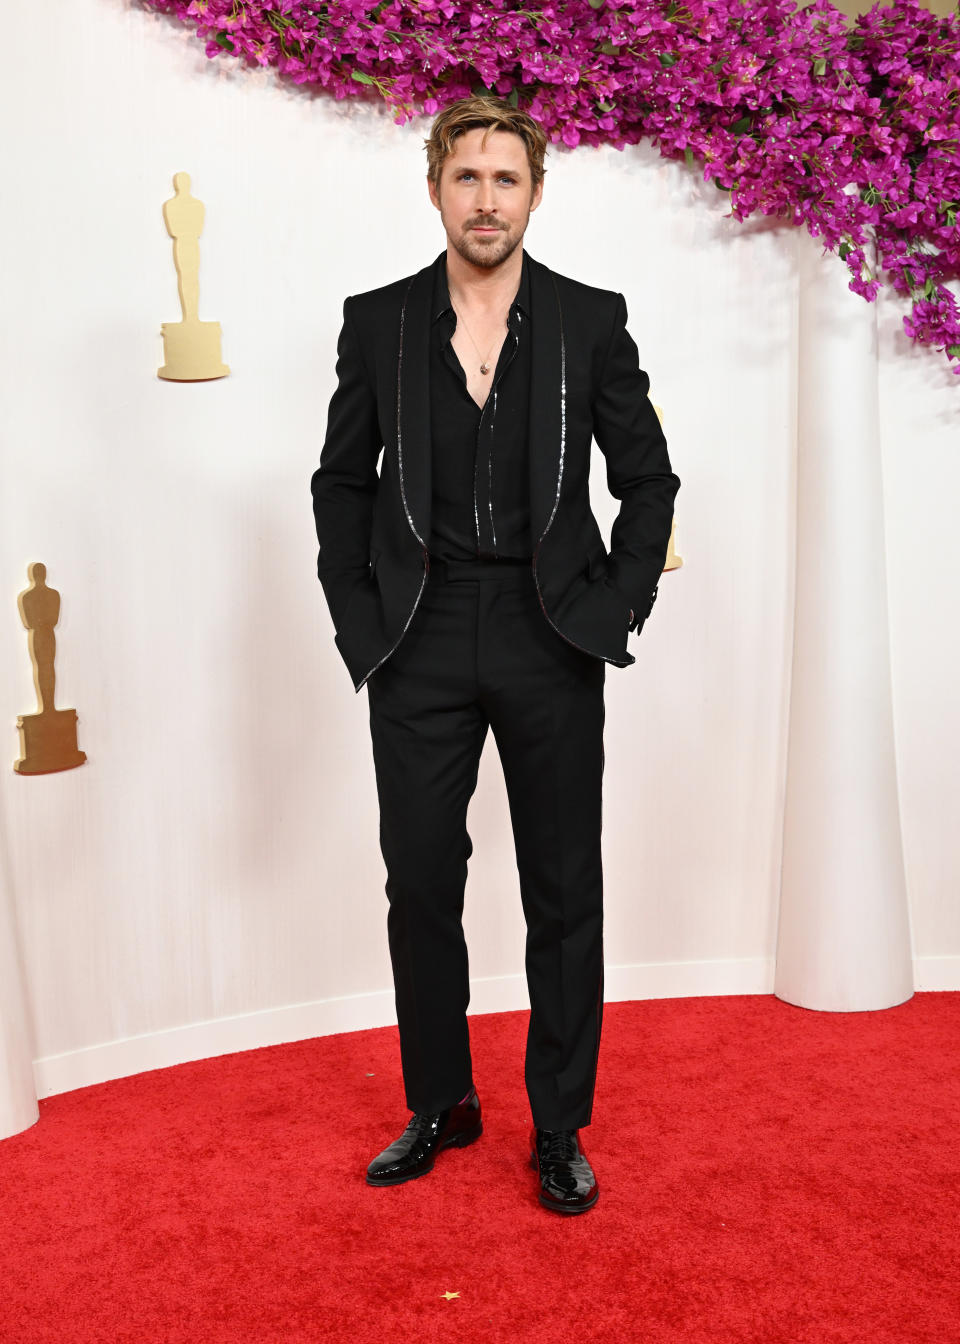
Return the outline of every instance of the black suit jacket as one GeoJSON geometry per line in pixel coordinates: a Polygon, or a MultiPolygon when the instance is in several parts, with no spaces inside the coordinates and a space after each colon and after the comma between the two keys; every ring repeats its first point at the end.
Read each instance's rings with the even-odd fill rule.
{"type": "MultiPolygon", "coordinates": [[[[529,431],[530,547],[534,579],[544,617],[560,636],[585,652],[622,668],[636,661],[626,648],[628,630],[640,631],[654,604],[668,546],[679,479],[672,471],[659,419],[648,397],[649,377],[639,366],[637,347],[626,329],[627,311],[624,295],[575,281],[534,260],[530,254],[532,352],[529,431]],[[590,507],[588,482],[592,438],[605,455],[608,489],[622,503],[612,529],[609,555],[590,507]]],[[[337,387],[330,401],[325,440],[311,486],[319,547],[318,573],[336,632],[335,641],[357,691],[398,646],[419,604],[429,570],[431,475],[429,376],[430,303],[435,269],[443,264],[446,252],[411,276],[345,299],[337,353],[337,387]]]]}

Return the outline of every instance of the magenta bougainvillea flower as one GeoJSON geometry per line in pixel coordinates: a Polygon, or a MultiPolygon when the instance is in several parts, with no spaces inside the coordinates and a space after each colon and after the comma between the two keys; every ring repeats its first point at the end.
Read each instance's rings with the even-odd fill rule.
{"type": "Polygon", "coordinates": [[[140,0],[143,5],[194,24],[209,56],[272,66],[298,83],[317,83],[336,97],[377,97],[393,108],[397,125],[475,92],[495,93],[536,118],[552,143],[625,146],[649,138],[665,158],[681,158],[730,195],[731,215],[741,221],[758,211],[804,227],[842,258],[852,274],[849,288],[871,302],[880,288],[879,273],[913,304],[903,326],[912,339],[944,350],[960,375],[960,312],[947,283],[960,275],[960,112],[960,13],[940,18],[914,0],[878,5],[851,23],[827,0],[797,10],[794,0],[567,0],[542,5],[504,0],[332,0],[328,3],[276,0],[140,0]],[[875,244],[878,275],[871,272],[865,254],[875,244]]]}

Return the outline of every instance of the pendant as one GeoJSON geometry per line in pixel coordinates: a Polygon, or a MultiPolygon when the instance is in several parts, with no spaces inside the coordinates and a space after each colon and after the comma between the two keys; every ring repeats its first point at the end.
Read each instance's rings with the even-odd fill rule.
{"type": "Polygon", "coordinates": [[[480,367],[480,373],[485,374],[489,372],[489,367],[483,362],[480,367]]]}

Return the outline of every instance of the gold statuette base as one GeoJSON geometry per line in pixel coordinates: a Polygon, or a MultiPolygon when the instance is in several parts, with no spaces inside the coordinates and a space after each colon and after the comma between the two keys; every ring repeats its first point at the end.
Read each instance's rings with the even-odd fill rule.
{"type": "Polygon", "coordinates": [[[14,762],[14,771],[23,774],[41,774],[71,769],[84,763],[87,757],[77,746],[77,711],[73,709],[54,709],[40,713],[18,716],[17,725],[20,733],[22,757],[14,762]]]}
{"type": "Polygon", "coordinates": [[[216,321],[162,322],[165,363],[157,371],[158,377],[171,380],[186,381],[213,379],[228,375],[231,369],[221,361],[221,324],[216,321]]]}

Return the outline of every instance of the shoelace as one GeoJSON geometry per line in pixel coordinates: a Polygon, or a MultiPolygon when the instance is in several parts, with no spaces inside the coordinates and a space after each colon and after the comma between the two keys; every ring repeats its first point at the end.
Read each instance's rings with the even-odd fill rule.
{"type": "Polygon", "coordinates": [[[573,1161],[577,1158],[578,1150],[575,1131],[563,1130],[561,1131],[542,1131],[542,1142],[540,1151],[541,1159],[546,1162],[567,1161],[573,1161]]]}
{"type": "Polygon", "coordinates": [[[407,1128],[413,1130],[417,1135],[422,1137],[430,1133],[438,1117],[434,1115],[415,1113],[409,1122],[407,1128]]]}

